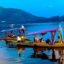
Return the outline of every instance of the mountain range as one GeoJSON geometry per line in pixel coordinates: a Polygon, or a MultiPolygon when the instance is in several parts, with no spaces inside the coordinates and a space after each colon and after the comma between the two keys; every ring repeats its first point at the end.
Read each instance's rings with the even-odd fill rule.
{"type": "Polygon", "coordinates": [[[35,16],[29,13],[19,9],[10,8],[6,8],[0,7],[0,25],[1,23],[12,24],[10,23],[15,24],[19,24],[32,23],[37,23],[50,22],[57,22],[64,21],[64,16],[58,17],[60,16],[55,16],[50,18],[40,17],[35,16]]]}

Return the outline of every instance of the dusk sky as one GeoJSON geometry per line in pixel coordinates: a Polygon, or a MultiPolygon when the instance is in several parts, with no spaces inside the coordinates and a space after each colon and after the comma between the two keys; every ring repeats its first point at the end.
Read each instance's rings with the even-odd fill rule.
{"type": "Polygon", "coordinates": [[[60,16],[64,15],[64,0],[0,0],[0,5],[1,7],[10,8],[14,8],[23,10],[28,12],[36,16],[46,17],[57,16],[59,15],[60,16]]]}

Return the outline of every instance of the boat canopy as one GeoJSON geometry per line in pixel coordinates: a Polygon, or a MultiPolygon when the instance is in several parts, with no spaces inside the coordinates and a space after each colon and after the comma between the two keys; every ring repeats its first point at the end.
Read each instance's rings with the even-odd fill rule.
{"type": "Polygon", "coordinates": [[[55,32],[59,30],[58,28],[54,28],[56,29],[44,30],[36,32],[32,32],[27,34],[27,35],[31,35],[42,34],[46,34],[48,32],[55,32]]]}

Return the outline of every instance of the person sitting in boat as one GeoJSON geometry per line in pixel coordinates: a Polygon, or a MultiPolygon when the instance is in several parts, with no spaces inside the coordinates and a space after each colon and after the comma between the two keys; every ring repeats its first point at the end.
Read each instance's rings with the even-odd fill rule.
{"type": "Polygon", "coordinates": [[[58,36],[58,43],[61,43],[61,38],[62,37],[58,36]]]}
{"type": "Polygon", "coordinates": [[[34,42],[41,43],[39,42],[43,42],[45,41],[41,38],[39,38],[35,37],[34,40],[34,42]]]}
{"type": "Polygon", "coordinates": [[[39,43],[40,42],[39,38],[35,37],[34,40],[34,42],[39,43]]]}
{"type": "Polygon", "coordinates": [[[19,36],[17,36],[17,42],[21,42],[21,37],[19,36]]]}
{"type": "Polygon", "coordinates": [[[8,34],[8,37],[13,38],[16,36],[13,34],[8,34]]]}
{"type": "Polygon", "coordinates": [[[41,41],[39,42],[42,42],[42,38],[38,39],[41,41]]]}
{"type": "Polygon", "coordinates": [[[46,42],[48,44],[50,44],[50,39],[47,39],[46,42]]]}
{"type": "Polygon", "coordinates": [[[41,41],[39,42],[45,42],[43,39],[43,38],[38,39],[41,41]]]}

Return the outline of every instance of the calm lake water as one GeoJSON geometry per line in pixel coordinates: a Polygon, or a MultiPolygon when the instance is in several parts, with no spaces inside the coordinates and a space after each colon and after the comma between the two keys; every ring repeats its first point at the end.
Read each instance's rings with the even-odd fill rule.
{"type": "MultiPolygon", "coordinates": [[[[21,59],[20,57],[21,61],[19,62],[17,62],[18,57],[17,50],[18,49],[12,48],[7,48],[5,42],[4,41],[0,41],[0,64],[13,64],[11,63],[18,64],[48,64],[46,63],[50,64],[54,64],[56,62],[51,62],[51,61],[38,58],[30,58],[31,54],[32,56],[33,51],[34,50],[30,48],[28,49],[27,47],[25,51],[21,53],[21,59]]],[[[35,24],[37,23],[33,24],[27,24],[25,25],[26,29],[26,34],[30,32],[40,31],[43,30],[47,30],[55,28],[58,28],[59,24],[63,25],[62,26],[63,29],[64,27],[64,22],[59,22],[61,23],[43,23],[35,24]]],[[[51,38],[51,36],[49,32],[48,34],[44,35],[43,38],[45,40],[48,38],[52,39],[51,38]]],[[[31,39],[32,40],[33,40],[33,36],[25,36],[31,39]]],[[[45,51],[44,53],[49,54],[50,52],[45,51]]],[[[57,40],[57,34],[58,36],[57,32],[56,35],[55,40],[57,40]]],[[[36,36],[38,37],[41,35],[36,36]]],[[[64,33],[64,28],[63,31],[64,33]]],[[[2,24],[2,26],[3,26],[3,25],[2,24]]]]}

